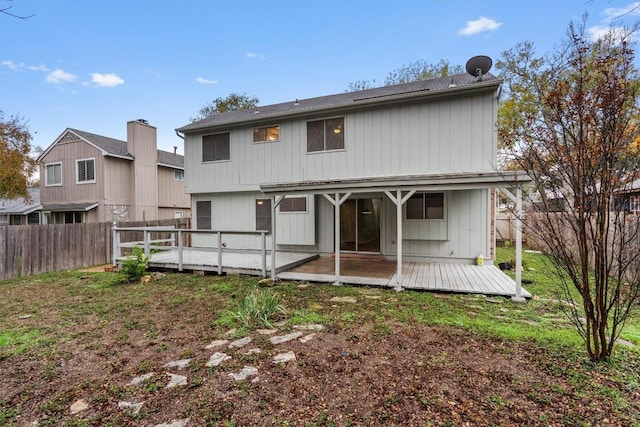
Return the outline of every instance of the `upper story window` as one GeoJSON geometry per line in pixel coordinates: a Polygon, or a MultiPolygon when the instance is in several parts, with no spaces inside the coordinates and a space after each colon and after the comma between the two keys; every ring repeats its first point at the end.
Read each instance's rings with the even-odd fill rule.
{"type": "Polygon", "coordinates": [[[632,212],[636,212],[640,211],[640,196],[636,195],[632,195],[629,199],[629,210],[632,212]]]}
{"type": "Polygon", "coordinates": [[[344,149],[344,117],[312,121],[307,122],[307,152],[313,152],[344,149]]]}
{"type": "Polygon", "coordinates": [[[76,177],[79,184],[86,183],[95,183],[95,159],[82,159],[76,161],[77,167],[77,173],[76,177]]]}
{"type": "Polygon", "coordinates": [[[206,162],[226,160],[230,160],[230,134],[228,133],[224,133],[209,135],[204,135],[202,138],[202,161],[206,162]]]}
{"type": "Polygon", "coordinates": [[[174,180],[180,181],[184,181],[184,171],[182,170],[174,170],[174,180]]]}
{"type": "Polygon", "coordinates": [[[406,203],[406,219],[420,219],[433,220],[444,219],[444,193],[418,193],[413,195],[406,203]]]}
{"type": "Polygon", "coordinates": [[[253,142],[267,142],[278,141],[280,138],[280,127],[279,125],[273,126],[257,128],[254,129],[253,138],[253,142]]]}
{"type": "Polygon", "coordinates": [[[283,199],[279,205],[279,209],[281,213],[284,212],[307,212],[307,197],[287,197],[283,199]]]}
{"type": "Polygon", "coordinates": [[[45,186],[58,186],[62,185],[62,163],[53,163],[45,165],[45,186]]]}

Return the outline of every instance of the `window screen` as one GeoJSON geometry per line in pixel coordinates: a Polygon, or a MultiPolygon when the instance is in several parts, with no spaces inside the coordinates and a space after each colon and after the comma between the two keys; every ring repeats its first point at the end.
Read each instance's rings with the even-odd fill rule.
{"type": "Polygon", "coordinates": [[[196,204],[196,211],[197,229],[211,229],[211,201],[197,201],[196,204]]]}
{"type": "Polygon", "coordinates": [[[222,160],[230,160],[230,133],[220,133],[222,134],[206,135],[202,137],[202,144],[203,162],[217,161],[222,160]]]}

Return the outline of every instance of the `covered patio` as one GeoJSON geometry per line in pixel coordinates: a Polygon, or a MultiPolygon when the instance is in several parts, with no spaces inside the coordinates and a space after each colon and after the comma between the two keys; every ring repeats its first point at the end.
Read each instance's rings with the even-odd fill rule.
{"type": "MultiPolygon", "coordinates": [[[[482,293],[511,296],[513,300],[521,302],[532,296],[521,287],[522,249],[521,220],[522,206],[521,186],[531,181],[529,177],[522,171],[483,171],[436,174],[377,176],[319,181],[290,182],[278,184],[264,184],[259,187],[263,194],[271,196],[272,220],[272,253],[276,253],[276,209],[287,196],[311,194],[321,195],[334,206],[334,237],[333,272],[314,274],[317,281],[331,281],[336,285],[343,283],[363,283],[359,275],[345,275],[339,242],[341,241],[341,205],[353,195],[371,193],[382,193],[396,206],[396,232],[395,273],[383,283],[399,291],[406,289],[429,289],[453,292],[473,292],[480,289],[482,293]],[[417,192],[434,191],[473,190],[476,189],[499,189],[515,203],[518,221],[516,228],[516,278],[514,282],[493,266],[476,266],[487,269],[483,270],[452,262],[418,263],[405,261],[403,251],[403,205],[417,192]]],[[[311,274],[300,272],[284,272],[277,277],[294,278],[296,274],[311,274]]],[[[276,279],[276,267],[272,264],[271,277],[276,279]]],[[[381,285],[385,278],[374,278],[381,285]]],[[[364,281],[371,282],[372,278],[367,277],[364,281]]]]}

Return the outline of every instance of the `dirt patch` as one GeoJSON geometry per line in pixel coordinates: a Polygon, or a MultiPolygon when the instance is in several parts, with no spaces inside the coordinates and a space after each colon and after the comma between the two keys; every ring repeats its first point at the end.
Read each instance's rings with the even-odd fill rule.
{"type": "MultiPolygon", "coordinates": [[[[92,345],[87,346],[78,341],[61,344],[60,350],[46,361],[35,361],[26,356],[8,357],[0,362],[4,378],[0,387],[0,409],[16,408],[18,426],[37,420],[43,425],[60,425],[66,420],[82,420],[88,425],[151,425],[189,417],[189,425],[264,425],[392,425],[413,426],[432,425],[625,425],[609,413],[609,403],[584,399],[585,390],[576,390],[567,384],[565,367],[534,345],[508,343],[447,327],[393,325],[383,330],[370,325],[345,329],[335,327],[319,331],[306,343],[295,340],[273,346],[267,337],[254,332],[250,346],[235,349],[221,348],[233,358],[214,368],[206,368],[205,363],[216,350],[205,348],[210,340],[220,338],[196,333],[185,325],[185,320],[176,320],[173,328],[161,337],[152,338],[136,331],[130,333],[126,343],[118,343],[117,335],[87,340],[92,345]],[[245,365],[258,368],[258,380],[234,381],[229,374],[240,371],[245,365]],[[188,356],[192,359],[188,367],[179,371],[163,368],[167,362],[188,356]],[[187,376],[188,385],[167,389],[169,372],[187,376]],[[88,403],[90,408],[72,416],[68,407],[81,398],[88,403]],[[273,356],[293,350],[296,360],[274,365],[273,356]],[[120,401],[144,402],[139,413],[117,407],[120,401]],[[136,376],[153,371],[155,376],[138,386],[126,385],[136,376]],[[261,353],[242,354],[250,347],[261,348],[261,353]],[[548,368],[557,362],[556,371],[548,368]],[[167,351],[158,352],[159,345],[167,351]]],[[[640,404],[629,410],[640,411],[640,404]]]]}

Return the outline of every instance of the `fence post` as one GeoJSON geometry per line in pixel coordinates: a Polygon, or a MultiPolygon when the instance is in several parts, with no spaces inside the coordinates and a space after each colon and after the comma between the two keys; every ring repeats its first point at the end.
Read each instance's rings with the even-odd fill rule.
{"type": "Polygon", "coordinates": [[[144,238],[144,251],[145,255],[149,256],[150,252],[150,242],[149,244],[150,237],[150,232],[145,228],[143,232],[144,238]]]}
{"type": "Polygon", "coordinates": [[[222,275],[222,235],[221,231],[217,231],[218,239],[218,275],[222,275]]]}
{"type": "Polygon", "coordinates": [[[181,229],[178,229],[178,252],[179,258],[178,267],[178,271],[181,272],[183,271],[183,234],[181,229]]]}
{"type": "Polygon", "coordinates": [[[119,233],[116,229],[117,225],[116,221],[113,221],[112,232],[112,246],[113,244],[112,264],[114,267],[117,266],[117,258],[119,257],[120,249],[119,233]]]}
{"type": "Polygon", "coordinates": [[[266,269],[266,234],[265,232],[261,232],[262,244],[261,250],[262,262],[262,274],[263,278],[267,278],[266,269]]]}

